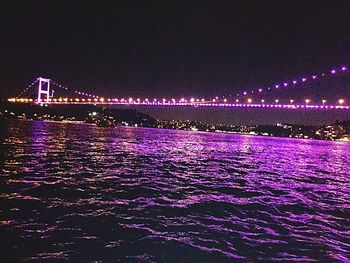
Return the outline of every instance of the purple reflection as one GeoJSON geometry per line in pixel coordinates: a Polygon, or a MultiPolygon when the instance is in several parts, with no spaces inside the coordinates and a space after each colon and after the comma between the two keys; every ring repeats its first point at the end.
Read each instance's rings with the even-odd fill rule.
{"type": "Polygon", "coordinates": [[[96,260],[108,261],[112,256],[121,261],[128,261],[136,255],[138,259],[151,259],[156,262],[173,261],[175,248],[191,262],[198,262],[198,257],[219,262],[234,261],[255,262],[257,257],[262,261],[308,261],[323,262],[346,261],[348,248],[348,211],[350,201],[348,168],[350,164],[350,144],[332,142],[213,133],[121,127],[103,129],[96,126],[49,123],[36,123],[24,122],[20,128],[21,133],[15,132],[6,135],[4,157],[7,163],[20,162],[20,167],[3,177],[2,192],[0,199],[4,218],[0,222],[1,229],[12,236],[1,235],[0,240],[15,262],[59,260],[90,261],[96,260]],[[45,147],[36,147],[37,156],[30,150],[34,141],[44,143],[45,147]],[[159,248],[164,248],[160,255],[159,248]]]}

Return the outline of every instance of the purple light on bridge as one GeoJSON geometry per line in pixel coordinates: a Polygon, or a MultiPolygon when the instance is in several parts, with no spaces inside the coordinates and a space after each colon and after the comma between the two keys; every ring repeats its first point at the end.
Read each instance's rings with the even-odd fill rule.
{"type": "MultiPolygon", "coordinates": [[[[327,110],[331,109],[338,110],[349,110],[350,106],[346,105],[342,105],[343,100],[339,100],[339,105],[325,105],[325,103],[321,104],[315,104],[311,105],[307,103],[305,104],[294,104],[294,100],[290,100],[290,104],[281,104],[277,99],[275,104],[268,104],[265,100],[261,100],[261,104],[254,104],[251,99],[246,103],[237,103],[240,101],[236,99],[236,103],[231,103],[226,100],[222,103],[218,102],[214,99],[210,102],[197,102],[194,100],[189,101],[184,99],[177,102],[173,99],[172,102],[165,100],[160,101],[156,99],[149,103],[148,99],[140,100],[129,100],[121,99],[119,102],[118,99],[103,99],[91,101],[75,98],[77,99],[69,99],[63,101],[55,99],[48,102],[48,104],[93,104],[108,105],[106,104],[123,105],[127,106],[130,105],[135,105],[158,106],[175,106],[198,107],[215,107],[248,108],[261,108],[284,109],[312,109],[327,110]]],[[[35,101],[36,104],[41,102],[35,101]]]]}
{"type": "MultiPolygon", "coordinates": [[[[289,83],[288,81],[283,82],[282,85],[279,84],[273,85],[273,88],[277,89],[281,86],[282,86],[286,87],[290,85],[289,84],[297,85],[299,83],[305,83],[307,82],[309,78],[313,80],[319,79],[318,78],[318,76],[325,76],[328,74],[324,73],[320,73],[320,74],[311,75],[308,77],[304,77],[299,80],[301,81],[294,80],[289,83]]],[[[242,94],[237,93],[237,96],[245,96],[253,93],[252,89],[251,91],[246,91],[242,94]]],[[[348,67],[345,65],[346,66],[339,67],[339,71],[344,71],[342,72],[348,71],[348,67]]],[[[337,68],[335,68],[330,71],[330,72],[332,75],[336,75],[337,71],[337,68]]],[[[268,90],[272,90],[272,88],[267,86],[266,87],[263,87],[268,90]]],[[[257,90],[260,92],[262,92],[263,91],[257,90]]]]}
{"type": "MultiPolygon", "coordinates": [[[[243,93],[237,93],[237,96],[244,95],[244,96],[258,92],[260,93],[264,91],[264,89],[271,90],[274,88],[277,89],[284,86],[285,87],[290,86],[290,84],[296,85],[300,82],[307,82],[308,78],[315,80],[320,76],[326,76],[330,73],[336,76],[337,71],[342,72],[348,71],[348,66],[344,65],[344,66],[334,68],[326,73],[321,73],[321,75],[313,75],[301,78],[301,79],[291,81],[279,82],[282,84],[276,84],[272,86],[266,86],[262,88],[251,90],[244,91],[243,93]]],[[[71,102],[83,103],[88,102],[92,103],[97,102],[100,104],[104,104],[96,99],[100,99],[99,96],[76,90],[72,90],[77,94],[85,96],[90,99],[78,99],[81,101],[75,101],[78,98],[70,99],[71,102]]],[[[166,102],[163,98],[163,103],[154,98],[154,104],[161,105],[167,103],[169,106],[170,100],[166,102]]],[[[66,87],[51,80],[49,81],[58,87],[67,90],[71,90],[66,87]]],[[[199,99],[195,100],[194,98],[190,100],[192,104],[198,105],[199,99]]],[[[187,100],[183,99],[182,98],[181,105],[187,104],[187,100]]],[[[221,98],[219,101],[218,97],[213,98],[213,102],[221,101],[221,98]]],[[[114,102],[119,100],[106,99],[109,102],[114,102]]],[[[30,87],[25,87],[24,92],[28,90],[30,87]]],[[[55,100],[64,100],[62,97],[55,100]]],[[[38,79],[31,84],[34,85],[38,80],[38,79]]],[[[228,101],[225,99],[222,100],[226,103],[228,101]]],[[[138,99],[136,103],[141,103],[138,99]]],[[[124,104],[128,104],[128,102],[124,102],[124,104]]],[[[67,104],[67,101],[63,102],[67,104]]],[[[226,108],[228,106],[225,104],[226,108]]],[[[267,103],[263,105],[268,105],[267,103]]],[[[348,107],[347,105],[343,107],[348,107]]]]}

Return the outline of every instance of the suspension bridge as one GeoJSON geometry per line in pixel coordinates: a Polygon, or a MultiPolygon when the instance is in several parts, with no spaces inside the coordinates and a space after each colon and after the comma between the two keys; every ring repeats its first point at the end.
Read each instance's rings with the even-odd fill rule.
{"type": "Polygon", "coordinates": [[[279,99],[272,99],[268,96],[268,92],[292,89],[302,85],[306,85],[313,82],[325,80],[350,73],[349,66],[342,66],[330,69],[329,71],[317,74],[312,74],[286,81],[282,81],[275,84],[248,90],[230,95],[226,97],[218,96],[207,98],[152,98],[129,97],[125,98],[109,97],[103,97],[98,95],[83,91],[72,89],[51,79],[39,77],[31,83],[17,96],[12,98],[8,98],[8,102],[15,103],[28,103],[42,105],[75,105],[80,104],[103,105],[140,106],[158,106],[177,107],[181,106],[200,107],[248,108],[296,109],[314,109],[327,110],[331,109],[342,110],[350,110],[350,104],[348,104],[346,98],[342,97],[335,100],[330,100],[326,98],[317,101],[310,98],[306,98],[302,100],[297,100],[292,98],[283,100],[279,99]],[[57,90],[59,90],[71,93],[74,96],[55,96],[57,90]],[[266,95],[269,99],[261,98],[266,95]],[[254,98],[259,96],[259,99],[254,98]],[[35,97],[29,95],[33,96],[33,90],[35,97]]]}

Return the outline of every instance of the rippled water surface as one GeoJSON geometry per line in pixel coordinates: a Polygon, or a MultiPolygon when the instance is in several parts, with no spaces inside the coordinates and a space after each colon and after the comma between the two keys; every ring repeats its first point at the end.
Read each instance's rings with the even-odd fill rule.
{"type": "Polygon", "coordinates": [[[138,128],[99,128],[91,125],[17,121],[1,125],[0,226],[0,262],[38,261],[48,260],[82,262],[236,262],[273,261],[348,262],[350,257],[350,143],[345,143],[261,137],[138,128]]]}

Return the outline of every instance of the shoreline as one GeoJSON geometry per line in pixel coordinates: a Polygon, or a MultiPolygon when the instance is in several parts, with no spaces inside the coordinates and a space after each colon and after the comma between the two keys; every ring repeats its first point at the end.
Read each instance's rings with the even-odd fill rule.
{"type": "Polygon", "coordinates": [[[209,133],[234,135],[247,136],[257,137],[272,138],[276,138],[295,139],[309,141],[309,140],[314,141],[324,141],[340,143],[347,143],[350,141],[334,140],[328,140],[313,138],[302,138],[294,137],[280,136],[266,135],[246,133],[235,132],[225,131],[211,131],[193,130],[177,129],[173,129],[154,127],[135,126],[129,125],[117,125],[114,127],[101,127],[97,125],[94,123],[90,123],[82,121],[69,121],[65,120],[61,121],[51,120],[45,120],[25,119],[9,119],[11,120],[20,121],[35,122],[33,121],[42,122],[62,124],[67,124],[82,125],[93,126],[97,128],[104,129],[113,129],[121,127],[126,128],[135,128],[152,129],[180,131],[188,132],[203,133],[209,133]]]}

